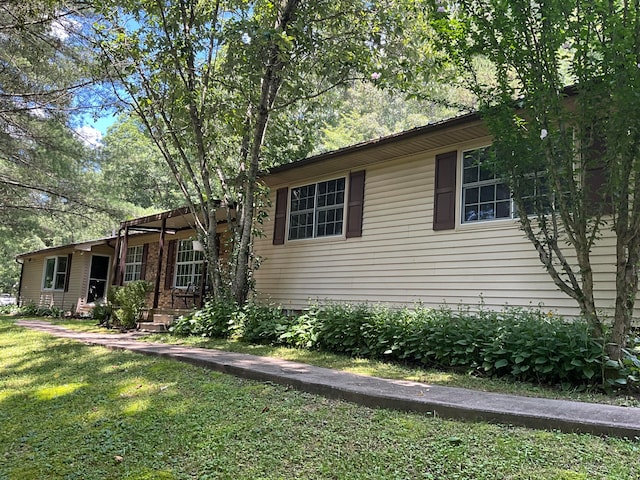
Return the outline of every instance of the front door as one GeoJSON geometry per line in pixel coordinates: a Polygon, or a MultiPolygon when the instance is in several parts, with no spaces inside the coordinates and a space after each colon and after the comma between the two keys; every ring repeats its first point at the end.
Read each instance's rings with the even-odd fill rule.
{"type": "Polygon", "coordinates": [[[108,278],[108,274],[110,261],[110,256],[92,255],[88,290],[87,297],[87,302],[90,303],[98,299],[105,297],[108,278]]]}

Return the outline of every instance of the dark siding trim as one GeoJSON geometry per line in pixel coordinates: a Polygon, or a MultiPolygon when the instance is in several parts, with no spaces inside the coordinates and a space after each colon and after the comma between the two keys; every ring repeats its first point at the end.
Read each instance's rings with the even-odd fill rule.
{"type": "Polygon", "coordinates": [[[281,245],[285,243],[286,225],[287,206],[288,196],[288,187],[277,189],[276,199],[276,203],[274,224],[273,245],[281,245]]]}
{"type": "Polygon", "coordinates": [[[347,219],[346,238],[362,237],[364,196],[365,180],[365,170],[355,172],[351,172],[349,182],[349,196],[347,210],[347,219]]]}
{"type": "Polygon", "coordinates": [[[172,240],[168,242],[167,253],[166,269],[165,274],[165,289],[171,289],[173,286],[173,273],[175,264],[176,248],[176,244],[177,240],[172,240]]]}
{"type": "Polygon", "coordinates": [[[455,228],[456,189],[457,151],[453,151],[436,156],[435,169],[434,205],[433,216],[433,230],[446,230],[455,228]]]}
{"type": "Polygon", "coordinates": [[[71,266],[72,262],[73,254],[69,254],[67,255],[67,259],[66,272],[65,277],[64,292],[68,292],[69,290],[70,279],[71,271],[71,266]]]}

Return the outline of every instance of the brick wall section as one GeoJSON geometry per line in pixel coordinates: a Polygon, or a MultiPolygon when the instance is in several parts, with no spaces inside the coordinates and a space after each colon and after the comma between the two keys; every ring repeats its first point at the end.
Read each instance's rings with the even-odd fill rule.
{"type": "MultiPolygon", "coordinates": [[[[148,254],[147,259],[145,279],[155,285],[158,264],[157,260],[159,249],[158,241],[150,241],[148,245],[148,254]]],[[[171,308],[171,289],[165,290],[165,280],[167,256],[167,252],[166,241],[163,254],[160,283],[159,308],[171,308]]],[[[152,291],[147,297],[147,305],[152,306],[154,294],[152,291]]]]}

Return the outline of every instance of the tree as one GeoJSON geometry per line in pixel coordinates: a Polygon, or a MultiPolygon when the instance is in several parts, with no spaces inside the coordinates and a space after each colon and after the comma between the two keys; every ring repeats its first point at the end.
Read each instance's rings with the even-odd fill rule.
{"type": "Polygon", "coordinates": [[[450,58],[480,101],[481,111],[495,140],[494,167],[509,181],[522,228],[536,249],[545,268],[559,289],[577,301],[582,313],[591,323],[595,336],[603,334],[603,320],[596,309],[590,252],[601,236],[610,229],[616,238],[616,288],[615,309],[608,353],[614,360],[621,357],[630,327],[638,286],[638,268],[640,256],[640,117],[636,114],[640,105],[640,5],[623,0],[532,1],[476,0],[451,3],[436,0],[433,9],[435,27],[450,58]],[[494,69],[494,82],[480,82],[477,75],[478,59],[488,60],[494,69]]]}
{"type": "Polygon", "coordinates": [[[382,19],[389,14],[383,3],[352,0],[326,1],[283,0],[275,1],[225,1],[203,2],[194,0],[164,1],[103,1],[98,6],[103,18],[99,44],[107,66],[117,80],[115,89],[125,106],[136,113],[159,148],[194,216],[196,229],[205,249],[214,296],[231,295],[239,304],[245,301],[250,290],[253,261],[251,244],[260,222],[261,191],[257,178],[261,171],[288,158],[298,158],[311,144],[306,136],[304,100],[314,100],[323,93],[356,77],[369,77],[382,43],[391,46],[394,31],[383,24],[382,19]],[[223,269],[216,241],[216,210],[228,209],[227,221],[231,231],[229,264],[223,269]],[[292,133],[304,136],[299,140],[292,133]]]}
{"type": "Polygon", "coordinates": [[[455,114],[458,110],[431,101],[408,98],[403,94],[389,88],[381,88],[371,82],[356,82],[347,89],[335,91],[329,95],[330,99],[324,107],[326,119],[321,127],[322,135],[317,138],[316,152],[333,150],[423,125],[450,117],[455,114]]]}
{"type": "Polygon", "coordinates": [[[134,117],[120,116],[108,130],[102,141],[102,147],[96,152],[98,165],[96,182],[111,201],[118,201],[146,209],[157,208],[167,210],[177,208],[185,203],[175,184],[160,151],[149,137],[143,125],[134,117]]]}

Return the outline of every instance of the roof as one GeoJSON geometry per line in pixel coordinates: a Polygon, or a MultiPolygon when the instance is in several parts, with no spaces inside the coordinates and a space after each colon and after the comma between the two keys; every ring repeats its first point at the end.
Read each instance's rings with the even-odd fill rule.
{"type": "Polygon", "coordinates": [[[37,254],[50,253],[60,250],[72,248],[79,251],[91,251],[93,247],[103,245],[114,247],[108,243],[116,240],[117,236],[110,236],[97,239],[61,245],[32,251],[16,255],[16,260],[37,254]]]}
{"type": "Polygon", "coordinates": [[[306,177],[323,174],[335,170],[341,170],[360,167],[402,156],[409,155],[431,150],[446,149],[451,145],[483,137],[489,134],[478,112],[461,115],[398,133],[313,156],[273,168],[261,176],[269,184],[286,183],[304,175],[306,177]]]}

